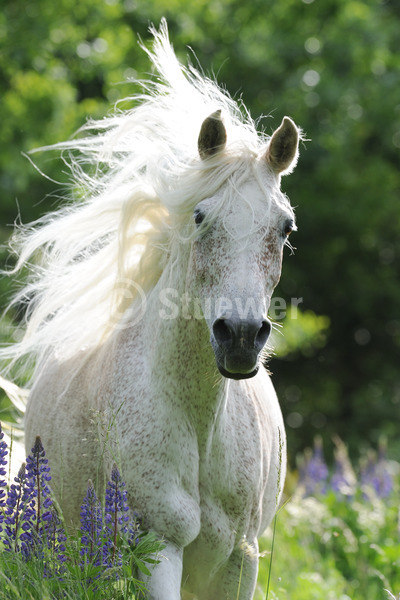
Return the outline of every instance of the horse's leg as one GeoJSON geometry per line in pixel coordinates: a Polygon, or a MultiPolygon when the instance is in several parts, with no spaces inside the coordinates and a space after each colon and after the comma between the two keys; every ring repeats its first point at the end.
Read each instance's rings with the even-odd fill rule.
{"type": "Polygon", "coordinates": [[[159,563],[150,568],[151,574],[150,578],[140,573],[140,579],[144,584],[147,591],[145,598],[149,600],[180,600],[181,596],[180,593],[182,573],[182,562],[183,550],[171,542],[164,541],[165,546],[158,557],[160,561],[159,563]]]}
{"type": "Polygon", "coordinates": [[[231,600],[252,600],[256,586],[258,570],[258,544],[256,540],[248,550],[239,548],[235,549],[231,555],[228,561],[216,575],[204,596],[200,596],[201,600],[220,600],[224,599],[231,600]]]}

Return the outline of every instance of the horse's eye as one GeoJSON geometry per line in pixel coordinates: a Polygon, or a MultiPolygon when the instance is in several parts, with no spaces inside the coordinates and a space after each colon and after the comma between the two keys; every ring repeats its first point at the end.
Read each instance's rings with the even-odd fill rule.
{"type": "Polygon", "coordinates": [[[204,213],[199,209],[195,209],[194,214],[194,220],[196,224],[196,225],[200,225],[203,222],[204,218],[204,213]]]}
{"type": "Polygon", "coordinates": [[[284,237],[288,237],[293,231],[295,227],[294,224],[295,223],[291,220],[287,220],[289,221],[286,221],[283,232],[284,233],[284,237]]]}

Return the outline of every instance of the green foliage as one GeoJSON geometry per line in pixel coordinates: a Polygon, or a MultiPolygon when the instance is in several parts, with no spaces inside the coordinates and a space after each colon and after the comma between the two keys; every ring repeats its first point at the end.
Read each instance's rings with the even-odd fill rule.
{"type": "Polygon", "coordinates": [[[113,574],[112,569],[106,569],[89,564],[83,572],[80,565],[81,557],[79,553],[80,545],[80,536],[69,535],[66,544],[66,571],[61,578],[45,576],[45,567],[52,564],[57,559],[44,547],[45,554],[43,557],[33,557],[28,561],[24,560],[21,554],[6,552],[0,548],[0,600],[52,600],[64,598],[68,600],[122,600],[129,597],[133,598],[139,591],[144,589],[143,584],[137,578],[138,571],[149,574],[147,564],[154,564],[159,561],[155,558],[163,546],[155,537],[153,533],[142,533],[139,537],[138,543],[134,548],[121,545],[123,566],[121,578],[116,578],[113,574]]]}
{"type": "MultiPolygon", "coordinates": [[[[242,95],[253,116],[271,114],[259,122],[269,133],[286,113],[292,116],[311,140],[302,149],[298,170],[282,184],[297,208],[299,232],[292,236],[297,255],[285,258],[282,281],[276,294],[284,298],[303,297],[302,316],[297,323],[286,322],[283,332],[287,338],[270,365],[286,419],[293,411],[301,416],[301,427],[291,427],[300,420],[288,419],[291,456],[310,442],[317,429],[327,437],[335,430],[354,448],[376,442],[383,429],[389,440],[389,452],[400,455],[396,418],[400,401],[398,358],[400,346],[399,287],[400,221],[398,217],[400,125],[400,56],[398,52],[399,9],[395,0],[255,1],[246,3],[233,0],[187,2],[183,0],[70,0],[25,2],[21,0],[4,0],[0,17],[0,108],[2,119],[2,144],[0,149],[1,241],[5,241],[18,212],[25,223],[56,207],[68,181],[63,162],[46,153],[34,155],[37,166],[59,185],[42,176],[21,153],[68,138],[88,117],[101,118],[117,100],[133,93],[135,86],[126,80],[146,76],[149,63],[137,44],[139,35],[147,42],[149,21],[158,24],[162,15],[167,17],[175,50],[184,61],[190,44],[206,72],[215,72],[233,96],[242,95]]],[[[0,281],[0,292],[5,306],[10,284],[0,281]]]]}
{"type": "Polygon", "coordinates": [[[302,600],[312,598],[318,599],[363,600],[382,600],[392,591],[400,589],[400,539],[399,532],[400,518],[398,502],[400,486],[400,463],[387,460],[385,444],[381,442],[377,459],[373,450],[369,449],[368,456],[360,458],[358,467],[351,465],[346,447],[340,439],[335,439],[335,467],[330,473],[325,462],[320,438],[316,438],[313,452],[305,451],[300,463],[298,479],[293,471],[288,478],[286,492],[294,491],[276,515],[272,529],[262,539],[260,546],[268,558],[261,558],[258,593],[264,592],[264,598],[302,600]]]}
{"type": "Polygon", "coordinates": [[[66,534],[61,511],[48,485],[51,478],[50,469],[40,437],[37,436],[32,451],[20,467],[12,483],[7,484],[7,462],[10,466],[13,449],[12,444],[8,445],[0,422],[0,600],[35,600],[64,598],[94,600],[119,600],[136,595],[142,597],[146,589],[141,575],[151,576],[151,566],[160,563],[160,553],[165,547],[162,541],[152,531],[141,531],[137,515],[131,512],[127,502],[125,486],[116,464],[112,468],[110,478],[106,486],[103,505],[97,497],[91,479],[88,483],[87,493],[80,506],[80,528],[74,527],[66,534]]]}
{"type": "Polygon", "coordinates": [[[274,350],[274,354],[279,357],[287,357],[299,352],[306,357],[313,356],[318,349],[325,346],[327,334],[330,325],[329,318],[323,315],[317,315],[311,310],[303,312],[297,308],[295,311],[289,310],[284,323],[284,333],[278,329],[277,333],[281,335],[275,334],[272,345],[274,350]]]}
{"type": "MultiPolygon", "coordinates": [[[[397,593],[400,588],[400,541],[398,533],[399,521],[397,495],[393,493],[389,501],[376,498],[371,502],[362,497],[361,493],[351,502],[347,499],[340,499],[332,492],[324,497],[292,498],[278,514],[275,536],[270,600],[353,600],[383,600],[387,598],[386,589],[397,593]]],[[[265,598],[270,557],[271,533],[267,533],[259,547],[268,553],[261,561],[256,600],[265,598]]]]}

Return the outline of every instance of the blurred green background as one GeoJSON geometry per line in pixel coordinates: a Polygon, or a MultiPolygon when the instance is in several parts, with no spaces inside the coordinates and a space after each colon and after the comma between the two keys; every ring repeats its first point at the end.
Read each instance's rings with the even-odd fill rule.
{"type": "MultiPolygon", "coordinates": [[[[138,44],[138,35],[147,43],[149,22],[158,25],[162,16],[166,16],[176,54],[185,62],[191,46],[206,73],[214,73],[234,97],[242,96],[254,119],[267,114],[260,124],[270,134],[284,115],[290,115],[311,140],[302,147],[298,169],[282,183],[296,210],[299,230],[290,240],[297,249],[293,257],[286,251],[282,279],[276,294],[290,303],[290,298],[303,298],[296,316],[283,321],[283,335],[276,336],[276,355],[269,363],[285,417],[291,459],[318,434],[329,440],[332,433],[338,433],[354,453],[376,443],[382,435],[388,439],[389,457],[400,458],[400,293],[399,276],[400,238],[399,198],[400,182],[400,5],[397,0],[249,0],[93,0],[3,0],[0,12],[0,237],[5,244],[18,214],[24,224],[57,207],[63,182],[68,180],[64,165],[47,154],[35,155],[35,163],[50,179],[44,178],[21,153],[66,139],[89,117],[102,118],[117,100],[136,91],[129,79],[146,76],[150,64],[138,44]]],[[[5,306],[11,290],[8,279],[0,280],[1,304],[5,306]]],[[[10,417],[6,399],[0,400],[0,418],[10,417]]],[[[4,249],[0,261],[11,264],[4,249]]],[[[7,340],[5,320],[0,333],[7,340]]]]}

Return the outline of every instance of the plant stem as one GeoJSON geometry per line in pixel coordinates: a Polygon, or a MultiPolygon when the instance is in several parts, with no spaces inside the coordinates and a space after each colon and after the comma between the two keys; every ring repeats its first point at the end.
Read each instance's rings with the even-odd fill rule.
{"type": "Polygon", "coordinates": [[[275,515],[274,519],[273,532],[271,550],[269,567],[268,578],[266,596],[266,600],[268,600],[270,585],[271,578],[272,564],[273,559],[274,547],[276,529],[277,515],[275,515]]]}
{"type": "Polygon", "coordinates": [[[236,600],[239,600],[241,584],[243,570],[244,560],[245,551],[243,550],[242,558],[241,563],[239,579],[238,588],[237,593],[236,600]]]}

